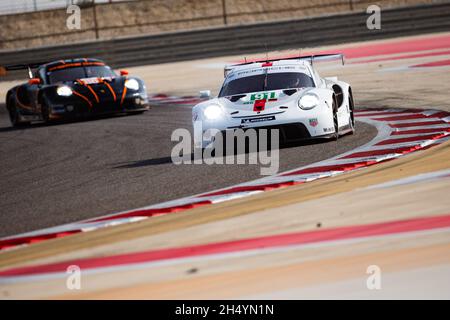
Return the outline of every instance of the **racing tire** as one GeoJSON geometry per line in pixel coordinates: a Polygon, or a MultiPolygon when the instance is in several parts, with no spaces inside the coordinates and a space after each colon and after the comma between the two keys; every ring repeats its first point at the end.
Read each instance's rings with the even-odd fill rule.
{"type": "Polygon", "coordinates": [[[42,119],[44,122],[46,124],[50,122],[50,111],[46,102],[45,99],[42,99],[41,108],[41,113],[42,119]]]}
{"type": "Polygon", "coordinates": [[[21,122],[20,119],[18,109],[17,111],[15,100],[11,98],[8,103],[7,106],[8,111],[10,120],[12,126],[16,128],[19,127],[24,127],[29,125],[31,123],[29,122],[21,122]]]}
{"type": "Polygon", "coordinates": [[[349,88],[349,102],[348,100],[350,112],[349,118],[350,117],[349,121],[350,129],[351,129],[349,133],[351,135],[355,133],[355,126],[354,107],[354,101],[351,88],[350,90],[349,88]]]}
{"type": "Polygon", "coordinates": [[[333,117],[333,122],[335,130],[335,133],[333,139],[337,141],[339,137],[339,132],[338,113],[338,107],[337,100],[335,95],[333,95],[333,103],[332,107],[333,117]]]}

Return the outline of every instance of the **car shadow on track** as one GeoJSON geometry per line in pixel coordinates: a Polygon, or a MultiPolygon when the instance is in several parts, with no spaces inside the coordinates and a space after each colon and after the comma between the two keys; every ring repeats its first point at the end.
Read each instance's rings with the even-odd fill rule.
{"type": "MultiPolygon", "coordinates": [[[[128,162],[120,163],[113,167],[113,169],[125,169],[138,168],[142,167],[160,165],[169,164],[173,163],[171,156],[162,157],[128,162]]],[[[307,140],[294,142],[284,143],[280,145],[280,150],[291,148],[298,148],[303,146],[314,145],[320,145],[326,143],[331,143],[337,141],[330,139],[313,139],[307,140]]],[[[194,153],[192,153],[186,157],[192,161],[194,160],[194,153]]],[[[246,155],[250,154],[248,148],[245,152],[246,155]]],[[[238,155],[235,151],[234,156],[238,155]]]]}
{"type": "Polygon", "coordinates": [[[149,159],[137,161],[132,161],[121,164],[114,167],[113,168],[113,169],[117,169],[136,168],[150,166],[160,165],[172,163],[172,159],[169,155],[169,157],[164,157],[149,159]]]}
{"type": "Polygon", "coordinates": [[[29,130],[41,128],[46,127],[51,127],[70,124],[104,120],[109,119],[120,117],[138,116],[139,114],[135,113],[131,113],[127,114],[123,113],[113,114],[99,115],[88,117],[74,119],[58,120],[53,121],[48,123],[40,122],[25,125],[16,127],[11,126],[5,127],[0,127],[0,133],[5,132],[9,132],[29,130]]]}
{"type": "Polygon", "coordinates": [[[7,127],[1,127],[0,129],[0,133],[3,132],[9,132],[20,131],[36,129],[49,126],[58,125],[62,123],[53,123],[49,124],[41,123],[34,123],[36,124],[16,127],[11,126],[7,127]]]}

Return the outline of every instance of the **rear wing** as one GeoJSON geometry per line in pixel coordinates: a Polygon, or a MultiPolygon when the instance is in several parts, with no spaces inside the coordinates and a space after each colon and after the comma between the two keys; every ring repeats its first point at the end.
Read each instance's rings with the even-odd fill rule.
{"type": "Polygon", "coordinates": [[[28,74],[31,79],[33,76],[32,69],[35,69],[44,64],[49,63],[46,61],[44,62],[36,62],[25,64],[18,64],[10,65],[0,66],[0,76],[6,76],[8,72],[8,71],[23,70],[28,70],[28,74]]]}
{"type": "Polygon", "coordinates": [[[271,59],[259,60],[232,65],[226,66],[224,68],[224,78],[228,75],[230,71],[239,66],[248,65],[255,63],[267,63],[284,60],[309,60],[312,66],[314,62],[322,62],[329,61],[340,60],[343,66],[345,63],[345,58],[344,54],[338,53],[334,54],[323,54],[311,55],[299,56],[284,58],[271,59]]]}

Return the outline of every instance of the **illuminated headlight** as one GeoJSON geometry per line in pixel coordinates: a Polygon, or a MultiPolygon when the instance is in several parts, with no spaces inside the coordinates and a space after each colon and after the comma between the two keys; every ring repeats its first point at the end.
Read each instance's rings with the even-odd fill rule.
{"type": "Polygon", "coordinates": [[[61,96],[71,96],[72,94],[73,93],[71,88],[67,86],[62,86],[57,88],[57,94],[61,96]]]}
{"type": "Polygon", "coordinates": [[[139,84],[137,80],[133,79],[130,79],[125,81],[125,87],[126,87],[131,90],[138,90],[139,88],[139,84]]]}
{"type": "Polygon", "coordinates": [[[299,102],[299,106],[301,109],[308,110],[313,108],[317,106],[319,102],[319,97],[315,94],[311,93],[307,93],[300,98],[299,102]]]}
{"type": "Polygon", "coordinates": [[[207,107],[206,107],[203,112],[205,117],[208,119],[213,120],[217,119],[222,116],[222,109],[217,105],[211,105],[207,107]]]}

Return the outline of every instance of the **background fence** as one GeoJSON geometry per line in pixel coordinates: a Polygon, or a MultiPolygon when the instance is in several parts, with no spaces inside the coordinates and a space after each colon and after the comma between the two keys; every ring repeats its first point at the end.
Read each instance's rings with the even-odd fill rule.
{"type": "Polygon", "coordinates": [[[0,0],[0,15],[21,13],[32,12],[65,8],[72,4],[83,5],[87,5],[95,3],[97,4],[101,4],[117,2],[126,2],[137,1],[135,0],[0,0]]]}
{"type": "MultiPolygon", "coordinates": [[[[382,16],[382,28],[378,30],[367,30],[366,21],[368,16],[365,12],[328,16],[311,19],[304,19],[264,23],[241,26],[223,27],[150,36],[143,36],[48,47],[8,52],[0,52],[0,65],[27,63],[34,61],[48,61],[66,58],[83,57],[93,57],[102,59],[115,68],[228,55],[236,54],[243,55],[254,52],[266,51],[266,45],[269,50],[275,50],[293,48],[303,48],[313,46],[408,35],[440,31],[450,31],[450,3],[385,10],[382,16]]],[[[18,73],[12,72],[7,79],[26,76],[24,72],[18,73]]]]}
{"type": "Polygon", "coordinates": [[[0,16],[0,49],[16,49],[100,39],[111,39],[128,36],[200,29],[214,27],[244,25],[261,22],[274,21],[320,16],[330,14],[354,12],[365,12],[368,6],[375,4],[380,6],[383,10],[394,7],[429,3],[448,2],[449,0],[290,0],[146,0],[122,2],[115,2],[108,4],[93,3],[92,0],[83,0],[88,4],[82,7],[81,16],[81,29],[69,30],[66,26],[67,14],[66,10],[53,10],[22,14],[0,16]]]}

